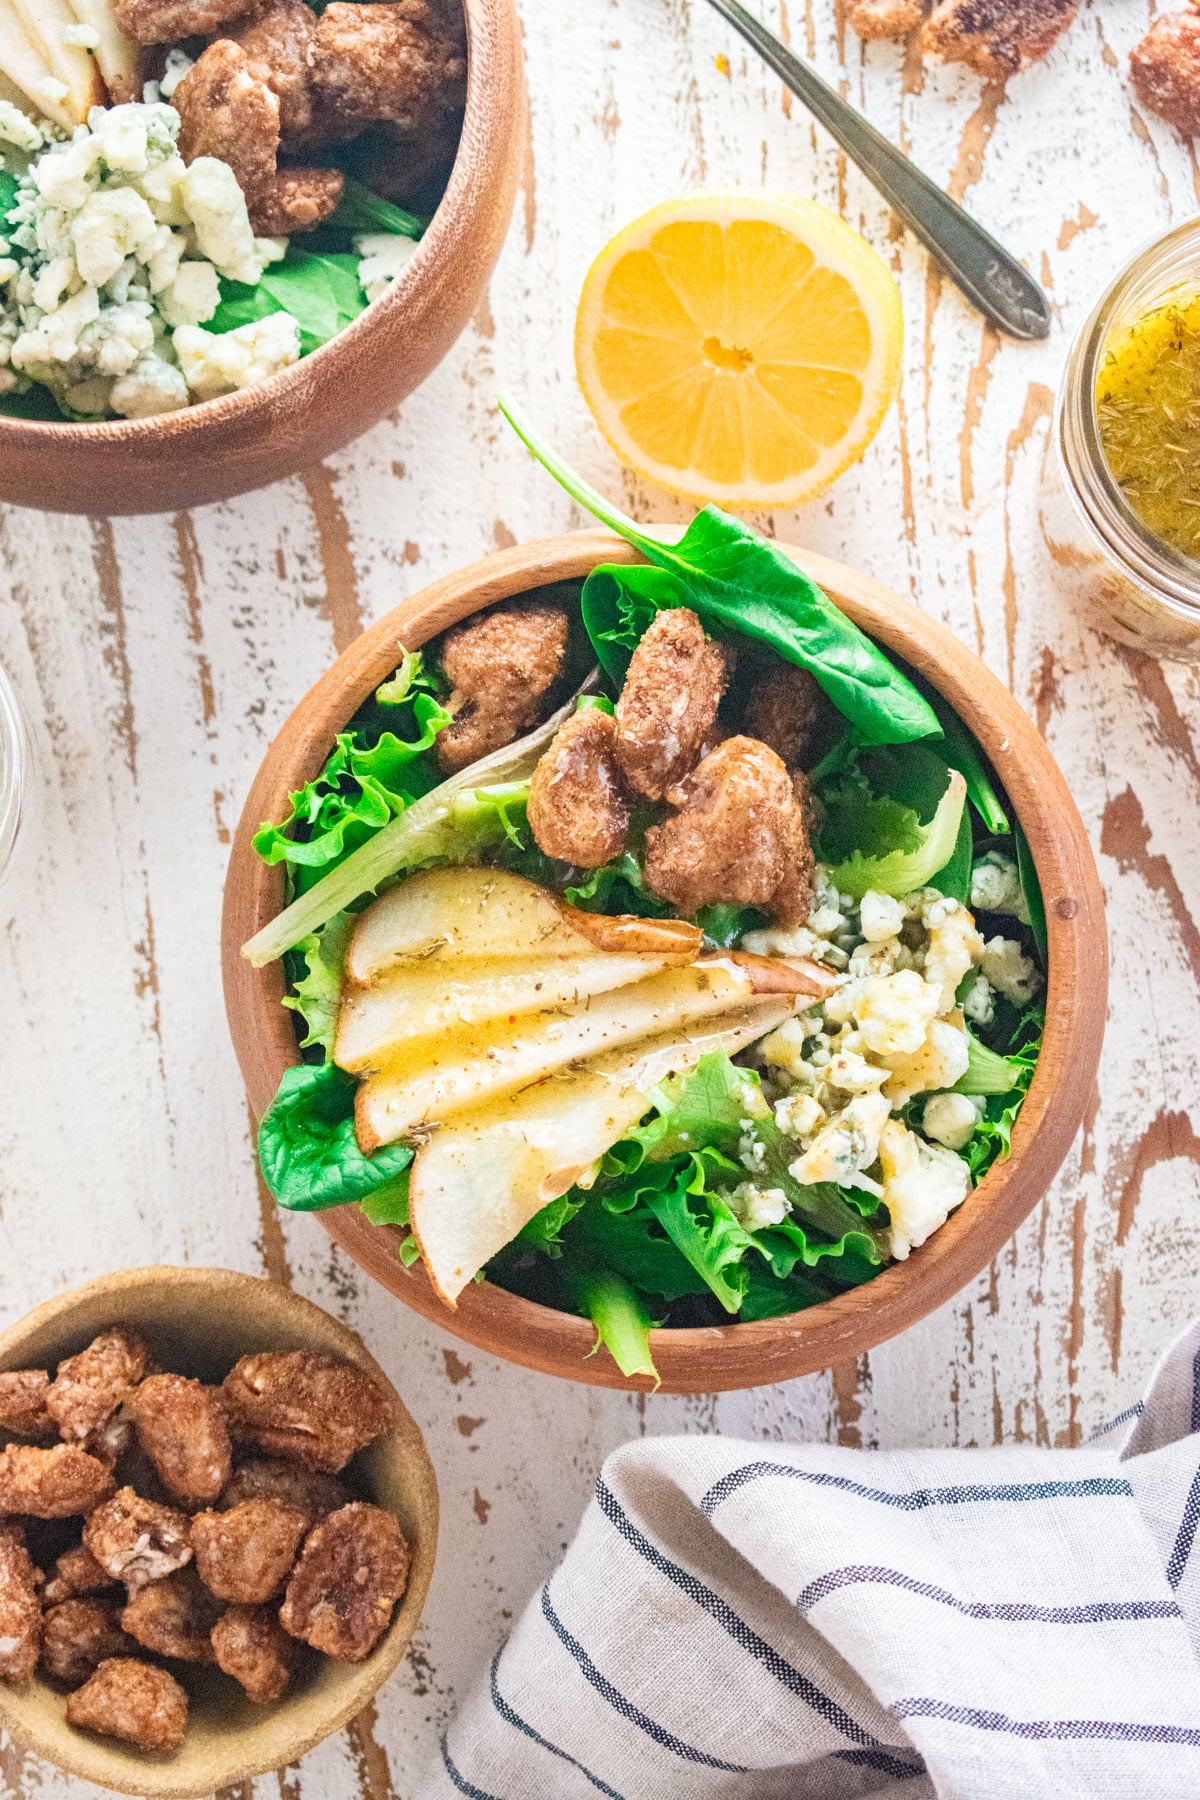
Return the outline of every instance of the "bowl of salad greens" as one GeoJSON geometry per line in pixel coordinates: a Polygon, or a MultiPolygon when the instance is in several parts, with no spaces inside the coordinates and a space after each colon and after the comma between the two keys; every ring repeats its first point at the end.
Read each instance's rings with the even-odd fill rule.
{"type": "Polygon", "coordinates": [[[978,1275],[1045,1191],[1085,1116],[1105,1026],[1107,957],[1101,888],[1082,822],[1047,747],[1007,690],[938,623],[875,582],[827,559],[773,543],[711,506],[683,530],[637,526],[564,466],[511,407],[508,417],[541,462],[604,527],[500,552],[411,597],[354,643],[283,724],[250,792],[232,853],[222,933],[227,1012],[255,1118],[263,1179],[281,1207],[312,1212],[354,1259],[406,1303],[465,1340],[520,1364],[592,1384],[696,1393],[767,1384],[861,1353],[915,1322],[978,1275]]]}
{"type": "Polygon", "coordinates": [[[512,0],[427,0],[374,6],[359,0],[215,0],[211,7],[163,0],[77,0],[89,19],[71,26],[60,52],[63,79],[0,48],[0,74],[11,80],[0,103],[0,498],[63,511],[138,513],[192,506],[258,487],[317,461],[376,422],[426,378],[466,325],[491,273],[511,216],[524,144],[525,96],[519,29],[512,0]]]}

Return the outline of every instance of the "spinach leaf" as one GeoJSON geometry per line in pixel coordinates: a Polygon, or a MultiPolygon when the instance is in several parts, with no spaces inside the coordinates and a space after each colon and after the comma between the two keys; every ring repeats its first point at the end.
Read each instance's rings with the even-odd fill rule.
{"type": "Polygon", "coordinates": [[[1037,952],[1044,968],[1048,962],[1048,940],[1044,900],[1031,850],[1024,832],[1018,821],[1014,833],[1018,870],[1026,909],[1037,952]]]}
{"type": "Polygon", "coordinates": [[[292,1210],[311,1211],[360,1199],[393,1182],[412,1160],[412,1150],[406,1145],[389,1145],[368,1158],[359,1148],[354,1129],[355,1080],[331,1063],[317,1065],[303,1064],[288,1068],[258,1130],[258,1156],[264,1180],[278,1204],[292,1210]]]}
{"type": "Polygon", "coordinates": [[[0,168],[0,231],[4,228],[15,203],[20,184],[18,176],[10,170],[0,168]]]}
{"type": "Polygon", "coordinates": [[[283,262],[267,266],[258,283],[252,286],[221,278],[221,303],[205,329],[218,334],[284,310],[295,318],[300,328],[301,353],[307,354],[334,336],[362,312],[368,303],[358,280],[358,258],[352,254],[307,252],[290,245],[283,262]]]}
{"type": "Polygon", "coordinates": [[[392,1180],[359,1201],[360,1209],[370,1224],[406,1227],[410,1225],[410,1183],[411,1167],[406,1167],[392,1180]]]}
{"type": "Polygon", "coordinates": [[[420,240],[430,221],[395,205],[377,194],[351,176],[346,176],[339,204],[327,224],[360,233],[385,232],[420,240]]]}
{"type": "Polygon", "coordinates": [[[712,505],[697,514],[678,542],[671,545],[647,533],[566,467],[539,438],[511,402],[501,398],[501,410],[527,447],[573,498],[636,547],[654,567],[654,576],[639,568],[604,568],[593,572],[584,587],[583,616],[597,651],[610,675],[621,673],[636,640],[629,621],[650,608],[687,603],[709,627],[740,633],[764,643],[790,661],[808,669],[865,743],[898,743],[941,733],[936,714],[910,681],[778,547],[712,505]]]}
{"type": "Polygon", "coordinates": [[[1010,830],[1008,816],[986,768],[983,757],[976,740],[943,697],[936,692],[931,695],[931,703],[944,733],[944,740],[939,748],[950,766],[958,769],[966,781],[968,796],[988,832],[995,836],[1006,836],[1010,830]]]}

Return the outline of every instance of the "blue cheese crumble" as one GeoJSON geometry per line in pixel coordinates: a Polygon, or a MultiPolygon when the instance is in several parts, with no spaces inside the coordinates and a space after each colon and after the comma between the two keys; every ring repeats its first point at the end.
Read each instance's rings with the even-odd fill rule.
{"type": "MultiPolygon", "coordinates": [[[[841,972],[842,980],[824,1002],[787,1021],[756,1046],[755,1054],[778,1127],[797,1149],[788,1171],[801,1184],[831,1182],[868,1193],[888,1206],[891,1255],[901,1261],[944,1222],[970,1191],[969,1166],[960,1155],[980,1119],[981,1103],[950,1091],[969,1067],[968,1015],[980,1024],[991,1018],[997,991],[1023,1005],[1036,994],[1042,976],[1014,939],[983,939],[970,909],[930,888],[899,898],[869,891],[858,903],[835,890],[827,871],[817,866],[813,908],[804,927],[747,933],[742,947],[760,954],[815,957],[841,972]]],[[[1016,912],[1020,891],[1015,865],[996,857],[976,864],[975,889],[990,912],[1016,912]]],[[[750,1216],[765,1216],[752,1184],[745,1184],[737,1205],[750,1216]]],[[[778,1205],[778,1190],[771,1190],[769,1210],[778,1205]]]]}
{"type": "Polygon", "coordinates": [[[281,241],[255,239],[241,189],[227,164],[205,156],[186,166],[177,151],[178,113],[161,102],[94,109],[69,139],[0,102],[0,135],[9,167],[24,166],[5,238],[0,238],[0,391],[21,391],[36,381],[49,388],[69,417],[148,416],[243,388],[298,360],[299,326],[285,311],[225,334],[202,331],[220,304],[220,277],[253,285],[287,247],[281,241]]]}

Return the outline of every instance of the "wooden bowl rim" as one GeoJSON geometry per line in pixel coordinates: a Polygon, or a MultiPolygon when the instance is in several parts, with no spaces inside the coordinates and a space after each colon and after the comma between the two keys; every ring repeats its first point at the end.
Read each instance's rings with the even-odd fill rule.
{"type": "MultiPolygon", "coordinates": [[[[338,1696],[315,1716],[323,1697],[313,1694],[282,1757],[274,1749],[267,1761],[253,1752],[254,1725],[237,1734],[252,1740],[219,1767],[212,1760],[192,1777],[179,1772],[180,1760],[142,1756],[130,1747],[74,1731],[63,1721],[48,1731],[26,1717],[20,1701],[31,1690],[0,1685],[0,1726],[24,1747],[69,1774],[144,1800],[197,1800],[293,1762],[356,1718],[400,1664],[420,1619],[433,1575],[439,1527],[439,1501],[436,1475],[422,1433],[393,1384],[356,1332],[323,1308],[274,1280],[218,1267],[149,1265],[102,1275],[41,1303],[0,1334],[0,1370],[24,1366],[25,1347],[46,1328],[62,1327],[63,1354],[70,1354],[70,1321],[86,1303],[111,1299],[113,1322],[123,1317],[138,1293],[186,1287],[235,1300],[252,1319],[269,1313],[273,1330],[295,1338],[296,1349],[332,1339],[341,1355],[375,1379],[392,1400],[396,1424],[378,1441],[403,1465],[413,1513],[421,1521],[406,1591],[383,1638],[362,1665],[340,1665],[354,1672],[338,1696]],[[131,1787],[120,1786],[108,1761],[114,1755],[129,1759],[131,1787]]],[[[271,1709],[263,1709],[264,1725],[271,1721],[271,1709]]],[[[253,1342],[253,1324],[247,1326],[247,1342],[253,1342]]],[[[48,1686],[35,1676],[37,1689],[48,1686]]]]}
{"type": "MultiPolygon", "coordinates": [[[[983,1269],[1043,1195],[1066,1155],[1091,1101],[1105,1026],[1108,958],[1102,889],[1086,830],[1056,762],[1029,717],[982,661],[937,621],[878,582],[817,553],[781,544],[853,620],[929,678],[979,738],[1030,841],[1046,904],[1049,945],[1046,1033],[1035,1076],[1013,1133],[1012,1155],[993,1169],[925,1245],[866,1284],[807,1311],[763,1321],[651,1332],[651,1345],[663,1392],[699,1393],[762,1385],[822,1369],[874,1347],[944,1304],[983,1269]]],[[[298,1060],[290,1014],[279,1003],[284,988],[281,965],[253,971],[240,955],[240,945],[281,908],[283,874],[255,857],[250,840],[262,819],[280,817],[286,794],[317,774],[337,731],[395,665],[401,645],[414,648],[476,610],[543,584],[580,578],[599,561],[627,564],[644,560],[619,537],[593,529],[540,540],[489,555],[414,594],[369,627],[313,686],[281,727],[250,789],[231,852],[222,925],[222,951],[227,1017],[252,1108],[261,1117],[285,1067],[298,1060]]],[[[436,1298],[419,1264],[402,1270],[395,1252],[395,1228],[370,1226],[355,1206],[320,1212],[320,1222],[353,1259],[424,1316],[477,1347],[522,1365],[591,1385],[652,1392],[650,1379],[623,1377],[607,1355],[588,1356],[595,1335],[589,1322],[519,1298],[486,1282],[468,1288],[453,1312],[436,1298]]]]}
{"type": "Polygon", "coordinates": [[[107,448],[114,451],[143,446],[165,427],[175,441],[193,431],[232,424],[250,416],[263,400],[281,399],[295,386],[356,345],[365,332],[380,329],[410,308],[435,281],[437,267],[444,252],[470,229],[478,200],[486,200],[490,185],[485,172],[501,160],[494,127],[513,103],[514,95],[492,91],[492,72],[476,51],[487,35],[483,24],[492,21],[514,39],[520,38],[513,0],[463,0],[468,40],[467,93],[461,134],[447,186],[411,260],[380,297],[368,303],[350,324],[293,364],[242,390],[145,418],[78,422],[22,419],[0,414],[0,455],[34,445],[107,448]],[[483,158],[469,161],[466,146],[475,136],[467,128],[479,121],[483,158]]]}

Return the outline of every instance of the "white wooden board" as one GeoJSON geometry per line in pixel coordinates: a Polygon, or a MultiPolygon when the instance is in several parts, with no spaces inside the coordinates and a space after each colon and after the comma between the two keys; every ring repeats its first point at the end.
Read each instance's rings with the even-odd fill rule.
{"type": "MultiPolygon", "coordinates": [[[[1070,334],[1101,285],[1147,234],[1196,212],[1200,178],[1192,149],[1134,104],[1124,64],[1154,9],[1149,0],[1094,0],[1049,59],[1001,89],[960,70],[922,70],[889,44],[865,50],[838,22],[836,0],[761,0],[765,16],[1015,249],[1048,286],[1057,312],[1052,340],[1034,349],[997,339],[936,274],[857,173],[700,0],[524,0],[533,143],[509,241],[486,304],[440,370],[402,410],[325,466],[260,494],[186,515],[109,522],[0,510],[0,658],[20,685],[43,751],[44,793],[37,851],[0,906],[0,1324],[64,1287],[111,1268],[159,1260],[224,1264],[283,1277],[361,1330],[425,1429],[441,1482],[444,1532],[431,1601],[413,1658],[357,1726],[292,1769],[252,1784],[254,1800],[389,1800],[407,1795],[454,1702],[568,1542],[605,1452],[634,1433],[712,1431],[868,1445],[1076,1441],[1141,1382],[1160,1346],[1200,1303],[1200,832],[1200,674],[1115,648],[1056,599],[1036,523],[1035,492],[1052,399],[1070,334]],[[293,703],[360,626],[427,581],[495,547],[581,522],[493,412],[496,387],[512,389],[570,459],[645,520],[684,515],[619,472],[592,427],[571,372],[573,308],[588,261],[613,229],[650,203],[691,185],[767,182],[836,206],[887,255],[902,288],[908,335],[903,394],[867,458],[817,507],[758,523],[857,565],[912,597],[978,649],[1036,719],[1062,764],[1096,845],[1110,904],[1113,1021],[1091,1122],[1050,1195],[985,1277],[918,1330],[833,1374],[721,1399],[640,1399],[556,1383],[474,1355],[370,1285],[309,1219],[264,1216],[257,1197],[246,1108],[225,1026],[218,975],[218,911],[231,828],[266,743],[293,703]]],[[[83,1800],[90,1793],[0,1741],[0,1794],[83,1800]]]]}

